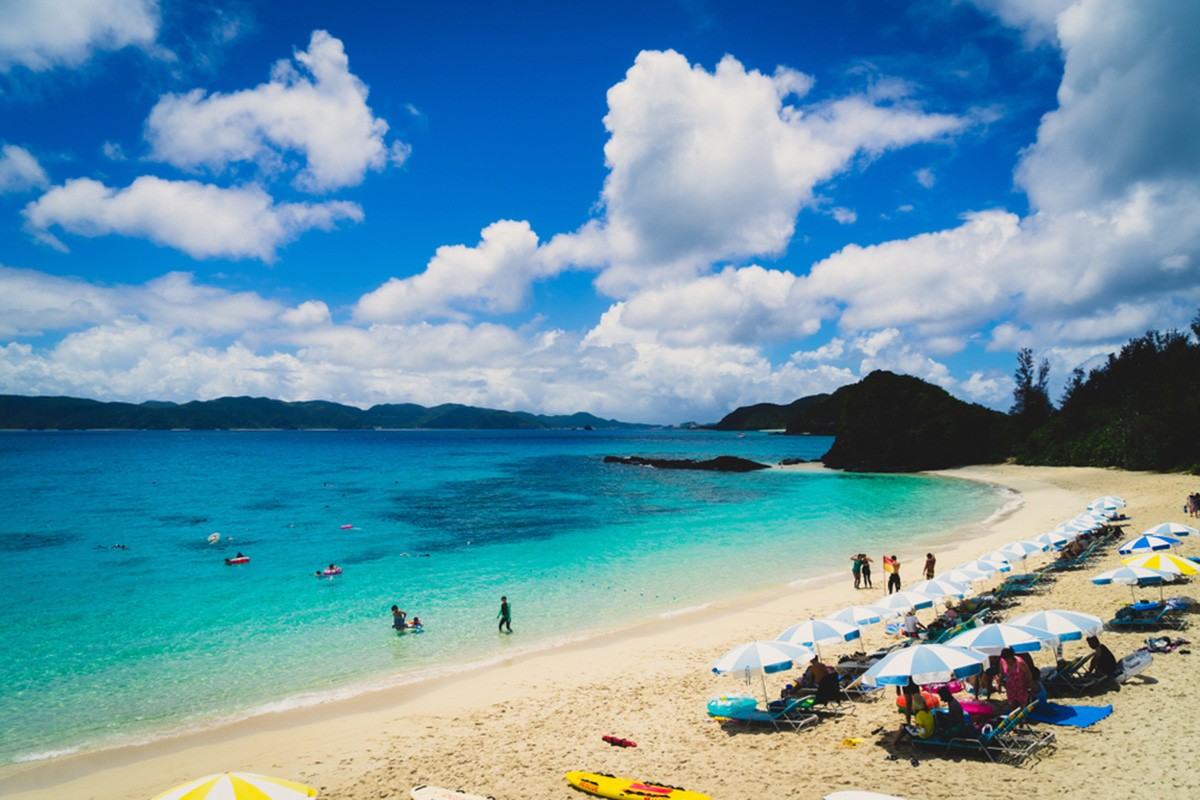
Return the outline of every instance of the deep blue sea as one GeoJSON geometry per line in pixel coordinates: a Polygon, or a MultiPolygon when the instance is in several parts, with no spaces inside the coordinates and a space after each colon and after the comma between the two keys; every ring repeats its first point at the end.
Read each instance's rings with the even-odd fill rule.
{"type": "Polygon", "coordinates": [[[131,742],[488,663],[521,651],[846,569],[851,551],[876,552],[984,519],[1003,499],[989,487],[946,479],[777,470],[740,474],[662,470],[601,463],[606,454],[706,458],[729,453],[773,464],[786,457],[816,458],[829,447],[829,438],[675,431],[0,432],[0,483],[8,510],[0,518],[0,549],[9,568],[0,610],[0,764],[131,742]],[[392,603],[425,620],[425,633],[396,635],[390,628],[392,603]],[[512,601],[514,635],[497,634],[499,596],[512,601]],[[333,562],[345,569],[336,579],[317,579],[314,573],[333,562]],[[223,563],[239,551],[252,559],[239,567],[223,563]]]}

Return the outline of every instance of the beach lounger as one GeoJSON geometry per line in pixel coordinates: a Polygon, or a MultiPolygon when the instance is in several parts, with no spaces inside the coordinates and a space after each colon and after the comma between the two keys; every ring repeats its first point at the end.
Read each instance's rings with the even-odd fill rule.
{"type": "MultiPolygon", "coordinates": [[[[1113,676],[1099,675],[1091,675],[1077,671],[1071,674],[1066,675],[1052,687],[1044,683],[1048,695],[1060,696],[1064,694],[1078,695],[1098,692],[1117,687],[1145,670],[1150,664],[1153,658],[1151,653],[1143,651],[1135,651],[1121,659],[1113,676]]],[[[1090,656],[1085,656],[1083,660],[1087,660],[1090,656]]]]}
{"type": "Polygon", "coordinates": [[[801,706],[803,710],[815,712],[819,715],[842,716],[852,714],[858,709],[847,695],[841,684],[841,677],[834,671],[826,676],[821,682],[813,696],[802,701],[801,706]]]}
{"type": "Polygon", "coordinates": [[[959,752],[984,755],[989,761],[1017,764],[1055,743],[1055,733],[1035,731],[1027,725],[1026,717],[1035,704],[1030,704],[1005,716],[991,729],[985,728],[970,735],[959,734],[943,737],[936,733],[928,739],[913,738],[911,742],[916,749],[940,750],[946,753],[959,752]]]}
{"type": "Polygon", "coordinates": [[[1145,608],[1139,608],[1135,606],[1126,606],[1119,609],[1114,618],[1107,623],[1106,627],[1110,630],[1156,630],[1165,628],[1179,630],[1184,628],[1185,624],[1177,609],[1165,603],[1154,603],[1145,608]]]}
{"type": "Polygon", "coordinates": [[[770,725],[776,730],[787,730],[798,731],[818,721],[818,716],[814,713],[804,711],[799,700],[790,698],[774,702],[766,709],[755,708],[751,709],[731,709],[720,714],[709,711],[709,716],[725,725],[744,725],[748,727],[756,725],[770,725]]]}
{"type": "Polygon", "coordinates": [[[1096,552],[1099,545],[1099,541],[1093,541],[1082,553],[1075,557],[1070,559],[1065,559],[1061,558],[1046,566],[1044,570],[1048,572],[1052,572],[1072,570],[1082,567],[1096,552]]]}

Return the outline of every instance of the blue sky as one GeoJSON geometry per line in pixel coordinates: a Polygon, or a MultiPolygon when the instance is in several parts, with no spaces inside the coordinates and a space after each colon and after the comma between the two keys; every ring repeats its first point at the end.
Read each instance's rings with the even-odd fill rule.
{"type": "Polygon", "coordinates": [[[1200,302],[1200,84],[1196,83],[1200,6],[1188,0],[921,0],[917,2],[615,2],[601,3],[225,2],[0,0],[0,392],[135,401],[249,395],[355,404],[453,402],[546,413],[588,412],[639,422],[713,421],[736,406],[827,392],[881,368],[920,376],[967,400],[1007,409],[1016,350],[1028,346],[1051,363],[1054,396],[1073,367],[1091,365],[1145,329],[1186,328],[1200,302]]]}

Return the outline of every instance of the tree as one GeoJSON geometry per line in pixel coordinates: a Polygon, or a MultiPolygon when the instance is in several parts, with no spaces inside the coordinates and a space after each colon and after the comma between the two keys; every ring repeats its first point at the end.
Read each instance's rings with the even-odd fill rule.
{"type": "Polygon", "coordinates": [[[1014,374],[1014,403],[1009,413],[1016,419],[1020,433],[1026,435],[1047,421],[1050,417],[1053,407],[1048,394],[1049,361],[1044,359],[1036,366],[1031,348],[1022,348],[1017,355],[1017,368],[1014,374]]]}

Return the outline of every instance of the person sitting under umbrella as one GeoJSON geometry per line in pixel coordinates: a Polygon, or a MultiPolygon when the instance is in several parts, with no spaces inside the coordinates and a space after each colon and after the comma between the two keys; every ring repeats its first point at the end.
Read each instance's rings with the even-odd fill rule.
{"type": "Polygon", "coordinates": [[[1117,661],[1109,648],[1100,642],[1097,636],[1093,635],[1086,639],[1087,644],[1092,648],[1092,654],[1086,674],[1093,676],[1102,676],[1110,678],[1114,677],[1118,669],[1117,661]]]}

